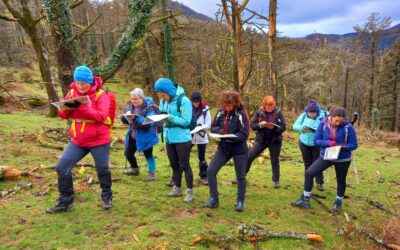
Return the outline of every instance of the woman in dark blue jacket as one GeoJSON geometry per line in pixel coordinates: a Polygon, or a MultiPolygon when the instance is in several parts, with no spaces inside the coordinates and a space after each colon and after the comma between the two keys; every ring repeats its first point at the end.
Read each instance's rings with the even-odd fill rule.
{"type": "Polygon", "coordinates": [[[153,154],[153,146],[158,143],[159,140],[157,135],[156,126],[154,123],[143,125],[145,117],[157,114],[156,108],[151,97],[145,97],[143,90],[139,88],[135,88],[131,93],[131,105],[128,106],[124,114],[132,114],[136,115],[134,119],[128,121],[125,116],[121,116],[121,121],[125,124],[130,125],[125,141],[125,155],[130,164],[131,169],[124,171],[124,174],[131,175],[139,175],[139,169],[135,155],[135,151],[143,152],[147,163],[148,171],[148,176],[143,180],[148,181],[155,181],[155,175],[156,163],[153,154]]]}
{"type": "Polygon", "coordinates": [[[321,146],[320,157],[309,167],[305,173],[305,178],[304,191],[299,200],[291,204],[294,206],[307,208],[311,208],[310,203],[310,197],[313,184],[313,179],[315,176],[331,166],[334,165],[337,179],[337,196],[333,207],[333,211],[337,212],[341,210],[342,206],[342,202],[346,188],[346,179],[349,167],[352,159],[352,155],[351,151],[356,149],[358,145],[356,133],[352,125],[346,118],[346,113],[345,109],[341,107],[336,107],[330,114],[329,118],[322,121],[318,127],[314,137],[315,146],[321,146]],[[338,156],[337,157],[328,156],[325,151],[334,149],[335,146],[341,146],[338,156]]]}
{"type": "Polygon", "coordinates": [[[237,196],[237,201],[235,210],[239,212],[243,211],[246,188],[246,166],[248,150],[247,143],[246,143],[249,133],[249,120],[246,113],[243,108],[239,93],[227,90],[223,92],[221,96],[221,103],[222,107],[217,113],[212,123],[211,130],[212,133],[217,133],[221,135],[228,134],[232,134],[237,137],[223,139],[219,142],[217,151],[214,155],[207,170],[207,175],[210,193],[210,198],[204,206],[208,208],[215,208],[219,206],[219,200],[217,183],[217,179],[216,175],[220,170],[232,157],[234,161],[238,187],[237,196]]]}

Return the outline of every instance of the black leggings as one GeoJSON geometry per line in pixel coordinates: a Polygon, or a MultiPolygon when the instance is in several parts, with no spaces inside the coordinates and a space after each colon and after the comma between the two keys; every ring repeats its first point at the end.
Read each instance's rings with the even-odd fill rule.
{"type": "MultiPolygon", "coordinates": [[[[320,147],[316,146],[308,146],[304,144],[301,142],[299,142],[299,146],[301,151],[305,169],[305,172],[311,166],[313,162],[317,160],[320,154],[320,147]]],[[[315,177],[316,181],[316,183],[321,184],[323,184],[324,183],[323,178],[323,172],[319,172],[315,177]]]]}
{"type": "Polygon", "coordinates": [[[250,168],[253,161],[267,148],[269,148],[271,165],[272,167],[272,174],[273,172],[272,179],[274,181],[279,181],[280,175],[280,169],[279,158],[281,150],[282,145],[281,141],[280,143],[273,143],[273,144],[256,141],[253,147],[248,153],[248,159],[246,167],[246,175],[250,170],[250,168]]]}
{"type": "Polygon", "coordinates": [[[305,177],[304,190],[307,192],[311,192],[313,185],[313,179],[315,176],[331,166],[334,165],[336,174],[337,184],[337,196],[342,197],[344,196],[346,188],[346,178],[351,161],[341,162],[334,162],[325,160],[321,157],[319,157],[308,169],[305,173],[305,177]]]}
{"type": "MultiPolygon", "coordinates": [[[[126,148],[125,155],[130,164],[130,167],[133,168],[138,168],[137,160],[135,156],[135,154],[137,150],[136,144],[136,140],[135,140],[131,138],[129,140],[128,147],[126,148]]],[[[153,147],[150,148],[143,151],[143,152],[146,159],[154,157],[153,156],[153,147]]]]}
{"type": "Polygon", "coordinates": [[[218,195],[219,195],[217,183],[217,174],[222,167],[227,163],[229,159],[233,158],[234,162],[237,182],[237,201],[244,201],[245,197],[246,189],[246,180],[245,165],[247,161],[247,153],[234,155],[232,154],[227,155],[219,148],[213,157],[207,170],[207,175],[210,193],[210,197],[218,200],[218,195]]]}
{"type": "Polygon", "coordinates": [[[173,144],[166,144],[166,148],[169,161],[173,170],[173,179],[174,183],[177,187],[181,187],[182,177],[183,172],[185,172],[185,176],[186,184],[188,189],[193,189],[193,174],[192,170],[190,166],[190,155],[191,141],[188,142],[173,144]]]}

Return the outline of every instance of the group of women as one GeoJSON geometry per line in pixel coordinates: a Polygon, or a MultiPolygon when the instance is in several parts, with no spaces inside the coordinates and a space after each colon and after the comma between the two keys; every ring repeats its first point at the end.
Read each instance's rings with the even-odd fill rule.
{"type": "MultiPolygon", "coordinates": [[[[185,93],[183,87],[166,78],[161,78],[154,84],[154,90],[160,99],[159,106],[154,104],[152,98],[146,97],[142,89],[136,88],[131,93],[131,102],[121,119],[129,128],[125,142],[125,154],[131,168],[123,173],[130,175],[139,175],[139,169],[135,155],[136,151],[143,152],[147,164],[148,174],[144,181],[155,181],[156,164],[152,148],[160,141],[157,134],[160,124],[144,122],[147,116],[161,113],[168,114],[163,123],[163,138],[166,144],[166,151],[173,174],[169,183],[173,189],[165,195],[169,197],[184,196],[184,202],[191,202],[194,198],[192,169],[189,162],[191,148],[197,144],[200,181],[209,187],[210,198],[205,204],[205,208],[217,208],[219,204],[219,195],[217,181],[217,173],[229,160],[233,159],[236,174],[237,194],[235,210],[239,212],[243,211],[246,191],[246,175],[249,171],[253,161],[267,148],[269,149],[272,168],[272,179],[275,189],[280,187],[280,174],[279,157],[282,145],[282,134],[286,128],[285,119],[272,96],[264,96],[261,106],[254,114],[251,121],[238,93],[228,90],[221,93],[220,106],[212,122],[209,108],[199,92],[193,92],[189,99],[185,93]],[[217,148],[208,166],[205,156],[208,139],[206,131],[202,130],[192,134],[191,128],[193,121],[198,126],[208,125],[211,133],[222,135],[217,148]],[[256,134],[254,146],[249,150],[247,144],[251,128],[256,134]],[[186,192],[182,192],[182,178],[184,174],[186,185],[186,192]]],[[[70,86],[71,90],[64,99],[88,95],[90,103],[75,102],[65,104],[71,109],[58,111],[61,118],[73,120],[70,130],[71,139],[56,167],[60,197],[56,205],[46,210],[49,214],[73,210],[73,188],[71,171],[77,162],[90,152],[93,156],[102,192],[103,209],[110,209],[112,205],[111,174],[108,166],[110,138],[110,126],[107,122],[109,115],[109,97],[100,93],[103,80],[94,76],[91,70],[84,66],[79,66],[74,73],[74,81],[70,86]]],[[[323,171],[334,164],[337,178],[337,195],[333,209],[338,212],[341,208],[346,186],[346,176],[352,158],[351,151],[357,148],[357,140],[355,130],[346,118],[346,111],[340,107],[334,108],[329,115],[321,109],[317,101],[309,101],[304,113],[294,122],[293,129],[300,133],[299,143],[305,167],[304,191],[299,199],[291,204],[297,207],[310,208],[310,197],[315,177],[318,189],[323,190],[323,171]],[[339,145],[341,150],[336,158],[326,158],[326,152],[339,145]]]]}

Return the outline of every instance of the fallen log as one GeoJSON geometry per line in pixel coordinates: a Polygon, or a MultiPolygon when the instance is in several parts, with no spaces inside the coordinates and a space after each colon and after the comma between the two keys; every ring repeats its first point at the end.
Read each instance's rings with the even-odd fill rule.
{"type": "Polygon", "coordinates": [[[286,231],[273,231],[265,230],[257,225],[249,226],[242,223],[236,230],[229,233],[230,234],[220,236],[211,234],[203,234],[194,238],[192,242],[195,244],[203,242],[215,243],[219,243],[237,240],[241,241],[254,242],[265,240],[272,238],[286,238],[308,240],[322,243],[323,239],[319,234],[313,233],[302,233],[286,231]]]}

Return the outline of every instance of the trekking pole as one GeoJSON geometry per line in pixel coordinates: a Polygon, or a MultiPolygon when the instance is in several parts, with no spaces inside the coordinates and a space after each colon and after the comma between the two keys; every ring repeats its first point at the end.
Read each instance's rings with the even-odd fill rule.
{"type": "Polygon", "coordinates": [[[357,169],[354,158],[353,156],[351,159],[351,164],[353,165],[354,173],[356,177],[356,184],[359,184],[358,170],[357,169]]]}

